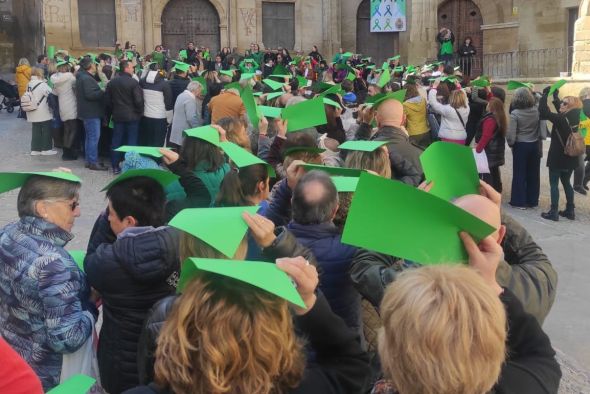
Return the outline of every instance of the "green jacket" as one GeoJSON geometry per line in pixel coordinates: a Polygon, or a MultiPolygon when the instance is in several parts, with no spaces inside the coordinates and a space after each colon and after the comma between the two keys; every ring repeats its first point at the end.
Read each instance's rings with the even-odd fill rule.
{"type": "MultiPolygon", "coordinates": [[[[502,214],[502,222],[506,227],[506,235],[502,245],[505,253],[505,258],[499,265],[496,276],[498,283],[512,291],[523,304],[526,311],[532,315],[542,324],[553,304],[555,298],[557,285],[557,274],[548,258],[534,241],[526,229],[515,220],[506,214],[502,214]]],[[[353,260],[350,271],[352,280],[361,295],[378,308],[383,297],[386,286],[395,280],[397,275],[405,268],[401,260],[393,257],[365,250],[359,250],[353,260]]]]}

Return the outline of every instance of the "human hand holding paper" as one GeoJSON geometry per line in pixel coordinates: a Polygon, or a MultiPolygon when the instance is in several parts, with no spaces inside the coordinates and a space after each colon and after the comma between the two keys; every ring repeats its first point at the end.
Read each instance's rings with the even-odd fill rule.
{"type": "Polygon", "coordinates": [[[163,160],[166,165],[168,166],[176,162],[179,158],[179,154],[169,149],[165,148],[160,148],[159,151],[162,155],[163,160]]]}
{"type": "Polygon", "coordinates": [[[306,309],[300,308],[296,308],[295,312],[299,315],[302,315],[308,312],[314,305],[317,299],[315,291],[319,283],[319,276],[316,267],[312,265],[302,257],[296,257],[294,258],[282,258],[276,260],[276,266],[290,277],[297,284],[297,290],[305,304],[306,309]]]}
{"type": "Polygon", "coordinates": [[[297,184],[300,178],[305,174],[305,170],[303,166],[305,162],[301,160],[296,160],[291,163],[287,169],[287,183],[290,189],[293,190],[297,184]]]}
{"type": "Polygon", "coordinates": [[[242,213],[242,217],[250,229],[250,233],[258,245],[263,248],[266,248],[272,245],[276,238],[274,231],[275,230],[275,226],[273,222],[258,214],[251,214],[247,212],[242,213]]]}
{"type": "Polygon", "coordinates": [[[503,289],[498,285],[496,278],[496,272],[499,264],[503,257],[503,249],[492,236],[485,237],[478,245],[469,234],[462,231],[459,235],[468,254],[470,267],[474,268],[490,286],[495,290],[498,295],[502,293],[503,289]]]}

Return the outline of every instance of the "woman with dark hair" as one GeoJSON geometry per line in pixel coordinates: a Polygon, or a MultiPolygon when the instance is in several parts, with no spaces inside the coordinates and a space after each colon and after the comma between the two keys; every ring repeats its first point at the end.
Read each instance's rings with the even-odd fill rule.
{"type": "Polygon", "coordinates": [[[475,134],[476,152],[480,153],[485,150],[488,161],[490,174],[481,174],[483,180],[492,186],[497,192],[502,193],[502,186],[500,168],[505,162],[505,148],[507,125],[507,119],[503,103],[498,98],[492,98],[489,102],[486,109],[487,112],[479,123],[475,134]]]}
{"type": "Polygon", "coordinates": [[[80,270],[70,255],[63,247],[75,237],[71,232],[76,218],[80,216],[79,192],[80,180],[71,174],[64,173],[62,178],[37,175],[28,177],[18,194],[17,205],[19,220],[9,224],[0,230],[0,309],[0,335],[31,366],[40,379],[45,392],[59,384],[65,355],[73,353],[82,347],[91,336],[95,320],[98,314],[90,299],[90,290],[84,272],[80,270]]]}
{"type": "Polygon", "coordinates": [[[471,37],[466,37],[462,45],[459,49],[458,53],[460,58],[460,64],[462,72],[466,76],[471,76],[472,67],[473,59],[477,52],[475,47],[473,44],[471,37]]]}
{"type": "Polygon", "coordinates": [[[340,97],[334,94],[328,94],[325,98],[329,99],[339,105],[337,106],[326,104],[324,105],[326,114],[327,124],[316,127],[319,134],[327,134],[327,137],[336,140],[341,144],[346,141],[346,133],[342,122],[341,115],[343,111],[343,106],[340,97]]]}

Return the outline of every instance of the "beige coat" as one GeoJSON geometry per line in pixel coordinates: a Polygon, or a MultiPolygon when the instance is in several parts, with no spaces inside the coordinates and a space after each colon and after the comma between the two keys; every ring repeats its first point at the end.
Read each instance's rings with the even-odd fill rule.
{"type": "Polygon", "coordinates": [[[64,73],[57,73],[52,75],[50,79],[53,84],[53,93],[58,96],[59,104],[60,117],[62,121],[65,121],[77,119],[77,105],[75,91],[76,80],[74,75],[69,72],[64,73]]]}
{"type": "Polygon", "coordinates": [[[51,89],[45,81],[35,76],[32,76],[30,81],[28,87],[32,89],[39,85],[33,92],[34,100],[37,102],[41,101],[37,109],[31,112],[27,112],[27,122],[33,123],[37,123],[52,120],[53,116],[48,104],[47,97],[52,91],[51,89]],[[43,99],[41,102],[42,97],[43,99]]]}

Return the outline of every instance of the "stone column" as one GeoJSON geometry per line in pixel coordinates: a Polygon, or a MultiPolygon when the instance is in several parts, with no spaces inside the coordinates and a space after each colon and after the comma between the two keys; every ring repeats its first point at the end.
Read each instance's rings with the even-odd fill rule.
{"type": "Polygon", "coordinates": [[[408,27],[408,31],[400,33],[400,53],[407,53],[407,64],[422,64],[428,59],[435,58],[437,49],[436,42],[436,36],[438,32],[437,11],[440,0],[415,0],[407,3],[408,7],[407,11],[408,27]]]}
{"type": "Polygon", "coordinates": [[[590,77],[590,0],[583,0],[580,6],[579,17],[575,24],[573,63],[573,68],[572,72],[574,77],[581,78],[579,77],[586,78],[590,77]]]}

